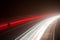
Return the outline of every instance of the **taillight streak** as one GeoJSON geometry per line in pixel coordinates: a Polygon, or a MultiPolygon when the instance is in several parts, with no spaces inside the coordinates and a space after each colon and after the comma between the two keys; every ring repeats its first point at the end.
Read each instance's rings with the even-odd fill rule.
{"type": "Polygon", "coordinates": [[[8,22],[0,24],[0,30],[3,30],[8,28],[8,23],[11,28],[12,27],[13,27],[19,24],[20,24],[30,21],[38,19],[43,18],[47,16],[50,16],[52,14],[45,14],[43,15],[35,16],[29,17],[22,19],[11,21],[9,23],[8,22]]]}

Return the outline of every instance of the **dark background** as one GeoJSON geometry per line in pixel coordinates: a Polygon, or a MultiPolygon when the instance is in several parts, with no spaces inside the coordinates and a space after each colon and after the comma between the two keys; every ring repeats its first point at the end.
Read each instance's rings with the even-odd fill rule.
{"type": "Polygon", "coordinates": [[[6,21],[4,20],[10,20],[12,17],[12,19],[15,18],[19,18],[17,17],[21,18],[26,16],[30,16],[38,14],[48,13],[52,12],[50,13],[56,13],[54,12],[58,13],[57,12],[59,13],[60,9],[60,2],[58,0],[54,1],[56,0],[52,1],[54,0],[50,1],[44,0],[46,1],[42,0],[38,1],[36,0],[32,1],[34,0],[30,1],[32,0],[28,1],[30,0],[19,0],[21,1],[13,0],[7,0],[9,1],[5,0],[5,1],[2,0],[1,3],[0,7],[1,5],[0,9],[1,8],[0,16],[0,20],[6,21]]]}

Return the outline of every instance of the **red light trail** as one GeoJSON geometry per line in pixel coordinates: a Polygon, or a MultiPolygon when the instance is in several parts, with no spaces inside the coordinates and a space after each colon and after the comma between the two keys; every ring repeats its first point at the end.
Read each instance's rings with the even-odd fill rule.
{"type": "MultiPolygon", "coordinates": [[[[42,15],[29,17],[22,19],[17,20],[9,22],[9,25],[10,23],[10,27],[14,27],[16,25],[24,23],[30,21],[37,19],[47,17],[45,16],[50,16],[52,14],[46,14],[42,15]]],[[[8,28],[8,22],[6,23],[4,23],[0,24],[0,30],[3,30],[8,28]]]]}
{"type": "Polygon", "coordinates": [[[4,24],[0,24],[0,30],[3,30],[8,28],[8,23],[2,23],[4,24]]]}

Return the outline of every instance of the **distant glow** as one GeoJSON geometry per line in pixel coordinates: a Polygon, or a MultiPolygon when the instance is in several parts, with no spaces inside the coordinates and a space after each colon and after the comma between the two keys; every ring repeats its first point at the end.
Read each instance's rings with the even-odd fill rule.
{"type": "Polygon", "coordinates": [[[16,38],[15,40],[40,40],[42,36],[50,24],[54,23],[53,22],[59,18],[60,18],[60,15],[56,15],[58,16],[54,16],[44,20],[38,23],[32,27],[24,33],[16,38]]]}

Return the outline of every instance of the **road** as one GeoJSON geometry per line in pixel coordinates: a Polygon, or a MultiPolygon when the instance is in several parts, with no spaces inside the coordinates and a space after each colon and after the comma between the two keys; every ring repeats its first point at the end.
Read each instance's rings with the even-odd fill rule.
{"type": "Polygon", "coordinates": [[[46,40],[46,38],[50,40],[54,40],[54,29],[56,28],[54,26],[52,27],[53,29],[50,28],[49,26],[50,26],[57,21],[56,20],[58,20],[60,16],[58,17],[59,16],[51,17],[51,18],[48,18],[38,23],[36,25],[32,27],[30,31],[28,30],[28,32],[26,34],[22,34],[23,36],[20,35],[20,36],[18,36],[15,40],[41,40],[41,37],[42,39],[46,40]],[[49,33],[49,34],[44,33],[46,31],[47,27],[48,29],[51,29],[46,32],[49,33]],[[46,34],[45,38],[44,38],[44,35],[43,38],[42,38],[42,36],[43,34],[46,34]],[[47,35],[50,35],[50,36],[47,36],[47,35]],[[51,33],[52,33],[52,36],[51,33]],[[48,27],[49,27],[49,28],[48,27]],[[33,29],[32,29],[33,28],[33,29]],[[51,37],[50,37],[51,36],[51,37]]]}
{"type": "Polygon", "coordinates": [[[16,38],[16,37],[20,35],[28,29],[37,23],[39,21],[43,19],[39,19],[37,20],[31,21],[17,26],[15,26],[17,27],[13,26],[16,27],[9,30],[2,33],[0,33],[0,40],[5,40],[3,39],[8,40],[12,40],[16,38]]]}
{"type": "MultiPolygon", "coordinates": [[[[44,18],[43,18],[41,19],[40,19],[28,22],[21,25],[19,25],[16,27],[5,32],[1,33],[0,34],[0,40],[5,40],[3,39],[8,40],[13,40],[19,36],[30,28],[40,21],[44,20],[44,18]]],[[[46,30],[51,29],[48,31],[47,30],[45,34],[48,32],[49,33],[50,32],[52,31],[51,28],[49,28],[46,30]]],[[[44,37],[42,37],[42,40],[43,40],[44,37]]],[[[54,25],[53,24],[53,26],[54,26],[54,25]]],[[[51,34],[49,34],[49,35],[50,35],[51,34]]],[[[43,34],[43,36],[44,36],[44,35],[43,34]]]]}
{"type": "Polygon", "coordinates": [[[55,34],[54,39],[56,40],[60,40],[60,19],[59,19],[55,29],[55,34]]]}

